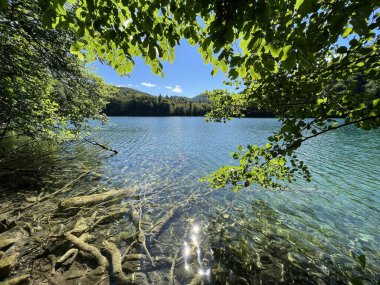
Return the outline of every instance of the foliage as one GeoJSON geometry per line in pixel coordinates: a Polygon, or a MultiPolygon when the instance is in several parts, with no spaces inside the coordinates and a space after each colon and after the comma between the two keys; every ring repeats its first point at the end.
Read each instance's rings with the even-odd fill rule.
{"type": "Polygon", "coordinates": [[[44,28],[39,20],[41,12],[36,4],[31,1],[22,2],[12,1],[7,10],[0,10],[0,59],[2,66],[0,73],[0,87],[1,91],[0,102],[0,121],[5,127],[1,138],[5,135],[5,131],[11,131],[38,139],[55,139],[59,141],[76,138],[86,125],[87,119],[104,119],[99,113],[105,102],[104,93],[111,91],[100,78],[90,73],[79,59],[69,53],[70,46],[76,40],[72,32],[44,28]]]}
{"type": "MultiPolygon", "coordinates": [[[[268,138],[268,142],[265,146],[249,145],[244,149],[241,145],[236,152],[232,152],[231,156],[238,161],[239,166],[225,166],[207,177],[208,181],[217,188],[225,186],[227,183],[232,184],[235,190],[257,183],[265,187],[282,187],[281,180],[290,182],[296,179],[296,174],[302,175],[305,180],[311,181],[311,175],[306,165],[300,160],[295,152],[305,141],[330,131],[353,124],[363,129],[378,128],[379,122],[378,107],[377,103],[380,97],[380,82],[376,80],[366,81],[363,76],[351,76],[345,81],[334,81],[328,92],[325,92],[326,98],[332,98],[336,93],[335,102],[341,95],[351,99],[345,99],[345,107],[338,101],[336,105],[318,102],[316,109],[307,109],[307,105],[299,104],[295,107],[287,105],[287,109],[281,110],[266,105],[268,109],[279,117],[282,125],[279,131],[268,138]],[[363,106],[362,100],[366,100],[367,104],[363,106]],[[356,106],[355,100],[359,101],[356,106]],[[353,104],[350,109],[349,104],[353,104]]],[[[216,92],[214,92],[215,99],[211,99],[220,105],[209,114],[210,119],[225,121],[234,116],[243,115],[246,101],[251,94],[228,94],[221,96],[216,92]]]]}
{"type": "MultiPolygon", "coordinates": [[[[226,96],[225,92],[216,92],[212,98],[218,108],[210,115],[218,121],[240,113],[239,107],[251,106],[257,109],[270,111],[280,118],[282,125],[281,130],[269,138],[270,143],[263,147],[247,146],[240,155],[233,154],[240,162],[239,166],[225,167],[210,176],[209,181],[217,188],[231,182],[238,189],[256,182],[265,187],[279,186],[282,181],[292,181],[297,171],[310,180],[310,175],[305,165],[293,153],[304,141],[334,129],[351,124],[363,129],[379,128],[380,99],[377,92],[370,92],[370,87],[356,96],[352,95],[350,86],[344,90],[334,89],[335,84],[347,82],[351,76],[362,76],[367,83],[378,80],[380,71],[379,46],[380,1],[338,0],[325,1],[319,0],[227,1],[175,0],[158,1],[130,0],[115,1],[71,0],[43,0],[38,1],[45,12],[43,23],[49,27],[72,29],[80,38],[71,48],[71,52],[88,60],[99,59],[110,64],[121,74],[126,74],[133,69],[133,57],[142,56],[156,74],[162,74],[162,61],[174,59],[174,48],[181,38],[186,38],[190,44],[197,46],[206,63],[211,63],[215,66],[212,75],[220,70],[227,73],[231,80],[241,80],[245,87],[244,92],[226,96]],[[339,126],[337,121],[329,121],[330,117],[344,117],[344,122],[339,126]],[[309,117],[316,118],[311,121],[305,121],[309,117]]],[[[2,6],[6,7],[9,1],[1,0],[2,6]]]]}

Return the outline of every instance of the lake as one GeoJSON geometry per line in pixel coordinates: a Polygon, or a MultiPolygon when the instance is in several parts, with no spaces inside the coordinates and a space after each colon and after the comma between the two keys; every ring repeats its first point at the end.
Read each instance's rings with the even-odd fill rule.
{"type": "MultiPolygon", "coordinates": [[[[67,143],[62,146],[33,151],[25,147],[1,158],[0,164],[1,200],[17,200],[16,194],[30,195],[39,191],[51,192],[77,176],[76,170],[86,168],[96,174],[76,184],[77,193],[85,193],[103,189],[137,188],[142,202],[140,212],[147,223],[153,224],[171,210],[173,214],[155,241],[149,243],[152,255],[161,255],[183,257],[175,268],[176,280],[181,284],[189,282],[197,275],[206,283],[224,284],[228,281],[232,284],[346,284],[347,280],[356,276],[363,276],[371,284],[380,278],[380,210],[379,206],[380,198],[380,131],[364,131],[349,127],[325,134],[305,143],[298,152],[307,164],[313,176],[313,181],[309,183],[299,179],[285,191],[270,191],[254,186],[235,193],[230,189],[211,190],[200,178],[233,161],[229,155],[240,144],[266,144],[266,138],[279,128],[277,119],[236,119],[225,124],[207,123],[201,117],[112,117],[108,126],[102,126],[91,135],[96,140],[117,150],[117,155],[88,144],[78,143],[67,143]],[[362,270],[357,256],[366,255],[366,270],[362,270]]],[[[167,280],[141,265],[140,271],[146,271],[150,279],[165,285],[167,280]]],[[[122,250],[128,245],[121,240],[118,244],[122,250]]],[[[170,270],[170,266],[163,266],[162,270],[170,270]]],[[[125,229],[120,225],[120,233],[125,229]]]]}

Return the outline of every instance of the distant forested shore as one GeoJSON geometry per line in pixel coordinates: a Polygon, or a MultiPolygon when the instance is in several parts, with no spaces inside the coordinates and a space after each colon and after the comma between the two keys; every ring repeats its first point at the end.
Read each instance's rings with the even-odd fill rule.
{"type": "MultiPolygon", "coordinates": [[[[202,94],[192,98],[176,96],[164,96],[162,95],[156,96],[130,88],[123,87],[119,87],[118,92],[111,97],[103,112],[109,116],[203,116],[212,109],[212,105],[207,96],[202,94]]],[[[247,117],[274,117],[270,112],[250,110],[246,110],[245,115],[247,117]]]]}

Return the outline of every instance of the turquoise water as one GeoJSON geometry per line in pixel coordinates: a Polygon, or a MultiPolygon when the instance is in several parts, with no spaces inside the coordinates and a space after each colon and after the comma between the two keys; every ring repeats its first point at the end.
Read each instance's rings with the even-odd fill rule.
{"type": "MultiPolygon", "coordinates": [[[[161,214],[196,192],[198,198],[187,204],[173,218],[168,228],[162,235],[162,243],[176,245],[184,257],[183,272],[179,269],[178,280],[185,282],[192,275],[200,274],[204,281],[212,283],[267,284],[344,284],[354,276],[363,276],[368,283],[374,283],[380,272],[380,180],[380,131],[363,131],[352,128],[341,129],[309,141],[300,149],[299,154],[307,163],[313,176],[311,184],[301,180],[289,185],[289,191],[265,191],[256,186],[234,193],[229,189],[221,189],[213,193],[199,179],[221,166],[233,162],[228,154],[239,144],[266,144],[266,138],[280,127],[276,119],[246,119],[234,120],[226,124],[206,123],[203,118],[175,117],[115,117],[110,119],[110,124],[93,133],[93,137],[119,151],[116,155],[93,146],[80,143],[65,144],[62,148],[33,153],[3,157],[0,163],[3,170],[0,174],[2,195],[12,192],[54,188],[58,181],[69,179],[77,166],[83,165],[98,172],[99,180],[82,183],[81,192],[95,186],[124,188],[135,185],[157,205],[162,205],[161,214]],[[367,267],[363,272],[355,256],[366,255],[367,267]],[[10,170],[16,166],[24,171],[21,177],[10,170]],[[42,173],[30,175],[27,170],[39,168],[42,173]],[[187,247],[196,246],[196,256],[188,252],[187,247]]],[[[171,251],[170,247],[163,246],[162,251],[171,251]]]]}

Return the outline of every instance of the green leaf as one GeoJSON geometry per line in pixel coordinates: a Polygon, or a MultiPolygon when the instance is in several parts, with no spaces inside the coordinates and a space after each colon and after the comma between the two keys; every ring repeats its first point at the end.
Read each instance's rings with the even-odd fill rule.
{"type": "Polygon", "coordinates": [[[281,63],[281,67],[282,67],[289,71],[293,69],[296,65],[297,58],[295,54],[293,53],[292,53],[281,63]]]}
{"type": "Polygon", "coordinates": [[[348,50],[346,46],[342,46],[337,49],[337,53],[343,54],[347,53],[348,50]]]}
{"type": "Polygon", "coordinates": [[[267,51],[268,49],[269,51],[274,58],[278,58],[280,53],[282,49],[281,48],[277,48],[273,45],[271,44],[269,44],[265,47],[267,51]]]}
{"type": "Polygon", "coordinates": [[[281,60],[285,60],[288,56],[289,50],[290,52],[293,46],[292,45],[289,45],[285,46],[282,50],[282,55],[281,60]]]}
{"type": "Polygon", "coordinates": [[[304,15],[308,14],[311,10],[312,5],[312,1],[315,1],[313,0],[303,0],[301,4],[298,9],[301,14],[304,15]]]}
{"type": "Polygon", "coordinates": [[[297,0],[295,5],[295,9],[298,10],[301,5],[303,4],[304,0],[297,0]]]}
{"type": "Polygon", "coordinates": [[[8,7],[8,0],[0,0],[0,10],[6,10],[8,7]]]}
{"type": "Polygon", "coordinates": [[[70,52],[73,54],[79,54],[81,52],[83,45],[82,43],[77,42],[73,44],[72,44],[70,48],[70,52]]]}
{"type": "Polygon", "coordinates": [[[219,68],[217,67],[213,68],[213,70],[211,71],[211,75],[214,76],[218,73],[219,68]]]}
{"type": "Polygon", "coordinates": [[[230,69],[229,73],[229,77],[232,79],[236,79],[239,75],[239,73],[234,69],[230,69]]]}
{"type": "Polygon", "coordinates": [[[342,37],[345,38],[352,33],[352,29],[353,31],[352,27],[347,27],[346,29],[345,27],[344,33],[343,31],[342,37]]]}

